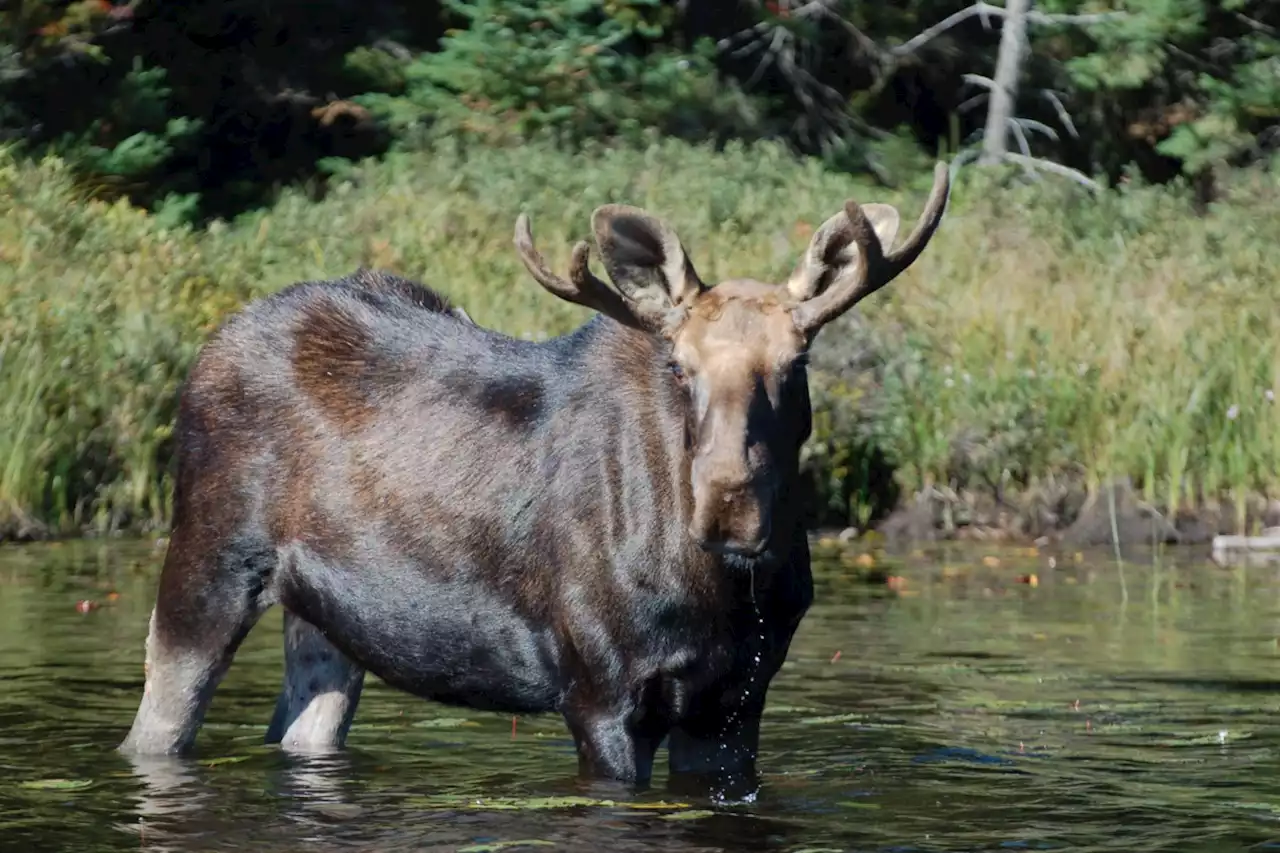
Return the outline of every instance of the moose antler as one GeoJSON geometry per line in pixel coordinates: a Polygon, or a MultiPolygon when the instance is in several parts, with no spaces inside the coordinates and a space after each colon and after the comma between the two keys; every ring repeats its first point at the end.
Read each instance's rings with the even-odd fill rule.
{"type": "Polygon", "coordinates": [[[573,247],[568,280],[550,270],[541,254],[535,248],[528,214],[521,213],[516,220],[514,241],[518,255],[526,268],[539,284],[560,298],[598,311],[638,329],[651,329],[660,324],[661,318],[654,312],[645,311],[625,298],[592,273],[589,266],[590,246],[587,241],[580,241],[573,247]]]}
{"type": "MultiPolygon", "coordinates": [[[[807,332],[812,333],[897,277],[918,258],[939,226],[945,209],[949,191],[949,171],[946,163],[938,162],[935,167],[932,189],[916,226],[901,246],[892,251],[882,245],[867,215],[857,201],[847,200],[844,207],[845,227],[844,233],[827,238],[832,248],[856,247],[856,257],[825,289],[802,302],[794,311],[795,324],[807,332]]],[[[885,242],[891,242],[892,231],[896,231],[896,212],[894,212],[895,224],[885,242]]]]}

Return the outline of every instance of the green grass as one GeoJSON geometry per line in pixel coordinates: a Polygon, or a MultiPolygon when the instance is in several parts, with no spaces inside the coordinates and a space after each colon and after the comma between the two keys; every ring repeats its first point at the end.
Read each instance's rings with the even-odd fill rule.
{"type": "MultiPolygon", "coordinates": [[[[564,268],[573,241],[587,235],[590,210],[609,200],[649,206],[675,224],[704,278],[785,279],[813,228],[849,197],[898,203],[909,221],[919,213],[929,178],[901,193],[878,192],[765,145],[719,152],[667,142],[646,151],[597,151],[576,158],[539,147],[459,153],[446,147],[357,167],[319,204],[291,191],[268,211],[202,232],[162,229],[141,210],[83,200],[67,169],[54,159],[31,165],[0,151],[0,529],[32,522],[54,531],[163,526],[168,516],[170,436],[176,391],[203,338],[229,309],[300,279],[335,277],[366,263],[418,278],[461,303],[478,322],[521,336],[564,333],[589,315],[544,293],[522,270],[510,237],[517,212],[529,211],[538,243],[554,267],[564,268]]],[[[983,491],[1000,482],[1014,490],[1056,480],[1090,485],[1127,475],[1158,505],[1173,507],[1275,494],[1280,482],[1280,423],[1268,393],[1277,387],[1279,320],[1271,290],[1280,262],[1280,189],[1274,174],[1236,174],[1228,198],[1204,218],[1195,218],[1181,189],[1137,187],[1095,198],[1053,182],[1003,189],[977,172],[956,185],[947,219],[925,255],[900,280],[862,305],[863,323],[839,322],[820,335],[814,381],[818,431],[808,451],[827,503],[839,512],[865,505],[865,450],[873,446],[887,458],[905,495],[929,485],[983,491]],[[871,353],[866,373],[840,368],[857,350],[871,353]]]]}

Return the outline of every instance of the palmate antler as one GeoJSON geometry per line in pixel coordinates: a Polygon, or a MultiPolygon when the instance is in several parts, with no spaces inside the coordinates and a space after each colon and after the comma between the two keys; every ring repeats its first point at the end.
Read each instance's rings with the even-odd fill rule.
{"type": "Polygon", "coordinates": [[[660,311],[646,308],[624,297],[591,272],[589,265],[590,247],[588,241],[580,241],[573,247],[568,280],[551,271],[534,245],[529,217],[522,213],[516,220],[514,242],[519,256],[526,268],[539,284],[560,298],[598,311],[638,329],[652,330],[660,327],[663,317],[660,311]]]}
{"type": "Polygon", "coordinates": [[[886,251],[897,231],[899,218],[896,210],[887,204],[860,205],[852,199],[846,202],[843,211],[825,222],[815,234],[804,259],[787,286],[793,296],[802,302],[793,310],[797,325],[811,334],[896,278],[919,257],[940,224],[949,194],[949,169],[940,161],[935,167],[933,185],[924,209],[913,231],[896,250],[886,251]]]}

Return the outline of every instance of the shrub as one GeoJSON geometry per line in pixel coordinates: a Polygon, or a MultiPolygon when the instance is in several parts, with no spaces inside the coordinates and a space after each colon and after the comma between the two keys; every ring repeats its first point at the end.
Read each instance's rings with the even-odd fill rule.
{"type": "Polygon", "coordinates": [[[713,45],[704,41],[688,52],[661,44],[675,19],[675,8],[658,0],[622,0],[608,4],[593,0],[542,0],[532,3],[509,0],[446,0],[445,6],[465,21],[465,26],[448,31],[438,52],[420,54],[399,68],[386,53],[362,48],[349,57],[349,65],[384,91],[356,98],[388,122],[398,135],[410,138],[414,129],[433,128],[436,134],[463,134],[488,144],[509,143],[545,135],[571,147],[587,139],[621,139],[635,141],[652,132],[701,137],[750,133],[760,122],[751,102],[715,71],[713,45]]]}

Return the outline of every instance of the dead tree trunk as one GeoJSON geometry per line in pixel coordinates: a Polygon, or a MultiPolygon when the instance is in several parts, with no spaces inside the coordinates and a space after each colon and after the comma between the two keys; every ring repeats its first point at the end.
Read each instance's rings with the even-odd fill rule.
{"type": "Polygon", "coordinates": [[[1006,0],[1004,11],[997,63],[989,98],[980,163],[991,164],[1005,160],[1010,120],[1014,117],[1020,73],[1027,42],[1026,37],[1027,14],[1032,0],[1006,0]]]}

